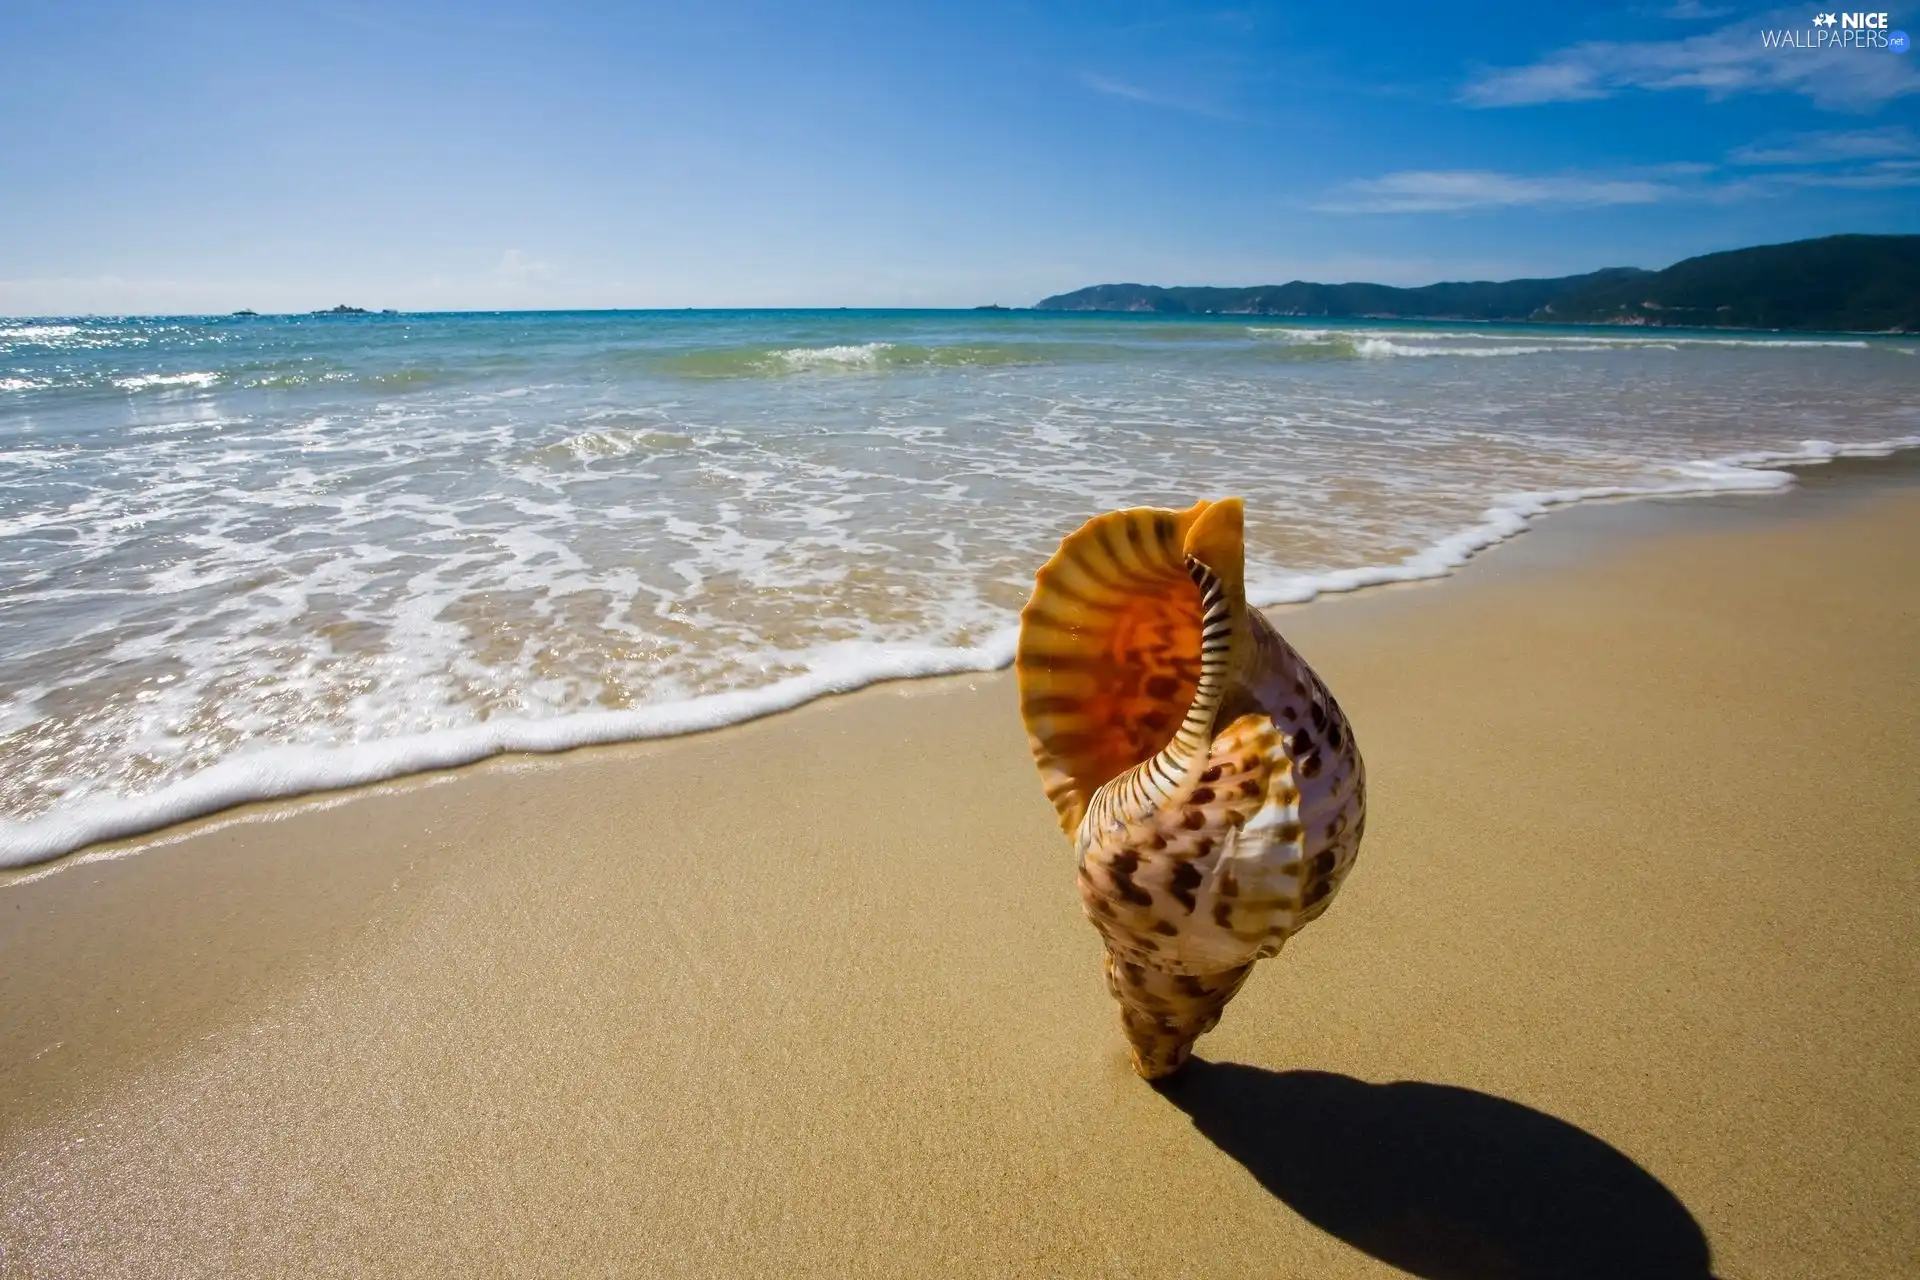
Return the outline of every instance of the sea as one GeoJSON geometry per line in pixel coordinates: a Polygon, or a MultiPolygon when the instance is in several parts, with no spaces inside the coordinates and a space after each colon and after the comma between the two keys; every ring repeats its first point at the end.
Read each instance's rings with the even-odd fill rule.
{"type": "Polygon", "coordinates": [[[828,310],[0,319],[0,866],[21,866],[250,800],[349,786],[486,757],[712,729],[883,680],[1004,667],[1033,573],[1066,533],[1101,511],[1238,494],[1247,498],[1250,591],[1263,605],[1448,573],[1554,506],[1591,499],[1787,488],[1790,465],[1920,445],[1920,361],[1915,338],[1440,323],[1061,313],[828,310]]]}

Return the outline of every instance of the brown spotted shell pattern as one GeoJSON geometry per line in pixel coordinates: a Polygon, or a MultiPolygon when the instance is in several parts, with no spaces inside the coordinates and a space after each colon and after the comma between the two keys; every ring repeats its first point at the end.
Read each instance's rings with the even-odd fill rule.
{"type": "Polygon", "coordinates": [[[1211,1029],[1258,959],[1276,955],[1286,939],[1324,912],[1356,858],[1365,819],[1365,771],[1350,728],[1335,699],[1298,653],[1244,599],[1243,504],[1230,498],[1181,511],[1141,508],[1100,515],[1069,536],[1041,570],[1021,620],[1016,669],[1026,729],[1043,784],[1079,854],[1079,885],[1085,912],[1105,940],[1107,976],[1138,1073],[1151,1080],[1184,1066],[1196,1037],[1211,1029]]]}

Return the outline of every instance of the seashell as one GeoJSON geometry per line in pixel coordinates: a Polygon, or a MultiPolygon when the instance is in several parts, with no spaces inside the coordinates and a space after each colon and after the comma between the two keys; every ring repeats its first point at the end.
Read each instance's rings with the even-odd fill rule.
{"type": "Polygon", "coordinates": [[[1067,537],[1039,573],[1022,617],[1015,666],[1024,721],[1043,786],[1079,856],[1078,880],[1085,914],[1105,939],[1106,973],[1139,1076],[1168,1076],[1186,1063],[1196,1038],[1214,1027],[1258,959],[1277,955],[1285,940],[1325,911],[1354,862],[1365,823],[1364,766],[1338,703],[1302,658],[1244,598],[1243,502],[1234,497],[1180,511],[1140,508],[1098,516],[1067,537]]]}

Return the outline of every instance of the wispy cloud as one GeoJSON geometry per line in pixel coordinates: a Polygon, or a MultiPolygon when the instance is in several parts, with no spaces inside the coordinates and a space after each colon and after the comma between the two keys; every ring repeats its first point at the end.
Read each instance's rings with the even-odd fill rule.
{"type": "Polygon", "coordinates": [[[1198,103],[1152,91],[1130,83],[1091,72],[1082,72],[1079,78],[1082,85],[1094,92],[1146,105],[1222,121],[1235,121],[1240,118],[1227,111],[1202,103],[1198,103]]]}
{"type": "Polygon", "coordinates": [[[1904,126],[1889,126],[1881,128],[1827,132],[1806,132],[1774,136],[1745,145],[1730,152],[1728,158],[1734,164],[1750,166],[1795,166],[1831,164],[1852,161],[1893,159],[1920,156],[1920,139],[1904,126]]]}
{"type": "Polygon", "coordinates": [[[1823,153],[1809,144],[1821,135],[1793,135],[1770,142],[1749,144],[1728,154],[1728,165],[1686,162],[1636,169],[1531,175],[1484,170],[1422,170],[1398,172],[1345,184],[1311,207],[1317,212],[1348,214],[1445,213],[1503,209],[1598,207],[1679,201],[1726,203],[1814,189],[1873,191],[1920,187],[1920,141],[1901,129],[1880,129],[1833,135],[1834,149],[1823,153]]]}
{"type": "Polygon", "coordinates": [[[1513,207],[1625,205],[1655,203],[1669,194],[1662,183],[1641,178],[1571,174],[1528,176],[1484,170],[1414,170],[1349,183],[1313,208],[1324,213],[1363,213],[1449,212],[1513,207]]]}
{"type": "Polygon", "coordinates": [[[1790,171],[1760,175],[1737,183],[1743,194],[1763,194],[1794,189],[1819,188],[1850,190],[1888,190],[1920,187],[1920,160],[1889,160],[1867,165],[1841,169],[1790,171]]]}
{"type": "Polygon", "coordinates": [[[1593,41],[1569,46],[1526,66],[1488,69],[1471,80],[1458,95],[1466,105],[1491,108],[1604,99],[1629,90],[1655,91],[1696,90],[1716,100],[1752,91],[1802,94],[1824,109],[1864,111],[1920,90],[1920,72],[1909,58],[1882,51],[1848,49],[1767,48],[1761,37],[1762,30],[1807,29],[1808,9],[1782,9],[1681,39],[1634,42],[1593,41]]]}
{"type": "Polygon", "coordinates": [[[1678,2],[1661,11],[1661,16],[1669,19],[1686,21],[1705,20],[1726,16],[1734,12],[1733,6],[1708,5],[1699,0],[1678,0],[1678,2]]]}

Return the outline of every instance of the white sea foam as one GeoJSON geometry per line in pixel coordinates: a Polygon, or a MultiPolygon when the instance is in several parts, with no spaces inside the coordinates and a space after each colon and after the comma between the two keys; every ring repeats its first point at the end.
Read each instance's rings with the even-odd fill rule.
{"type": "Polygon", "coordinates": [[[1372,586],[1447,577],[1476,554],[1527,531],[1532,520],[1557,508],[1584,502],[1659,497],[1699,496],[1727,492],[1768,492],[1793,486],[1793,472],[1771,468],[1816,464],[1842,457],[1885,457],[1903,449],[1920,447],[1920,436],[1846,447],[1823,441],[1806,441],[1799,450],[1783,453],[1751,453],[1672,466],[1673,480],[1659,485],[1601,486],[1513,494],[1483,512],[1482,522],[1448,536],[1397,564],[1363,567],[1320,574],[1257,580],[1248,584],[1249,599],[1262,607],[1309,602],[1321,595],[1346,592],[1372,586]]]}
{"type": "Polygon", "coordinates": [[[7,377],[0,377],[0,392],[31,390],[46,385],[43,381],[34,379],[7,377]]]}
{"type": "Polygon", "coordinates": [[[1078,519],[1100,510],[1239,491],[1262,517],[1249,526],[1250,579],[1268,602],[1440,573],[1562,500],[1779,485],[1768,459],[1864,451],[1920,431],[1901,347],[1848,341],[1784,351],[1774,339],[1644,360],[1582,353],[1668,346],[1671,334],[1541,333],[1518,327],[1317,326],[1286,331],[1305,358],[1279,361],[1259,343],[1140,344],[1133,322],[1035,319],[1036,334],[1066,333],[1100,360],[1001,361],[1004,319],[830,317],[539,321],[423,321],[398,380],[392,334],[132,320],[92,323],[0,359],[6,376],[52,380],[29,396],[0,396],[0,792],[16,860],[250,798],[349,784],[509,749],[547,749],[739,720],[867,680],[1000,664],[1034,566],[1078,519]],[[1423,350],[1553,348],[1512,360],[1361,358],[1364,341],[1423,350]],[[341,374],[333,384],[256,386],[260,370],[341,374]],[[219,375],[211,386],[168,395],[176,369],[219,375]],[[116,377],[153,389],[101,401],[116,377]],[[834,376],[902,367],[913,377],[834,376]],[[764,375],[688,379],[687,370],[764,375]]]}
{"type": "Polygon", "coordinates": [[[894,343],[875,341],[860,344],[819,347],[798,347],[772,352],[773,358],[794,370],[833,368],[872,368],[877,364],[884,352],[893,349],[894,343]]]}
{"type": "Polygon", "coordinates": [[[157,388],[186,387],[208,388],[220,381],[220,373],[204,371],[175,374],[148,374],[115,379],[115,385],[125,390],[136,391],[157,388]]]}
{"type": "Polygon", "coordinates": [[[38,322],[8,325],[0,324],[0,351],[15,356],[33,356],[48,350],[69,354],[107,348],[139,348],[151,345],[158,334],[177,332],[179,327],[150,321],[133,324],[117,322],[79,324],[38,322]]]}
{"type": "Polygon", "coordinates": [[[1854,338],[1708,338],[1659,332],[1626,338],[1601,334],[1544,334],[1530,330],[1494,333],[1439,330],[1370,330],[1366,328],[1284,328],[1280,326],[1249,326],[1248,335],[1296,347],[1333,347],[1365,359],[1387,359],[1391,357],[1501,357],[1505,355],[1565,355],[1582,351],[1675,351],[1682,349],[1769,347],[1773,349],[1830,349],[1837,351],[1865,351],[1871,344],[1854,338]]]}
{"type": "Polygon", "coordinates": [[[1867,350],[1873,345],[1864,339],[1838,337],[1811,339],[1762,336],[1747,337],[1650,330],[1637,334],[1559,333],[1520,328],[1499,331],[1327,328],[1280,326],[1248,326],[1247,333],[1254,337],[1298,345],[1337,345],[1349,347],[1362,356],[1430,356],[1523,355],[1614,350],[1674,350],[1684,348],[1741,348],[1867,350]],[[1443,346],[1423,345],[1436,343],[1467,344],[1443,346]]]}
{"type": "MultiPolygon", "coordinates": [[[[845,642],[819,647],[806,659],[804,672],[758,687],[618,711],[579,712],[535,720],[503,717],[461,726],[337,746],[269,746],[243,750],[172,783],[141,795],[100,797],[25,820],[0,820],[0,868],[21,867],[61,856],[93,843],[124,838],[252,801],[303,795],[450,768],[509,752],[557,752],[590,745],[681,735],[739,723],[880,682],[1001,669],[1012,662],[1017,631],[1005,626],[977,646],[947,647],[845,642]]],[[[1776,469],[1846,457],[1877,457],[1920,446],[1920,435],[1856,444],[1811,440],[1790,451],[1746,453],[1673,465],[1667,482],[1646,485],[1585,487],[1511,494],[1483,512],[1480,522],[1449,534],[1398,563],[1253,580],[1249,598],[1260,606],[1305,602],[1323,594],[1447,576],[1476,554],[1528,530],[1533,519],[1558,507],[1596,500],[1785,489],[1794,483],[1792,472],[1776,469]]]]}
{"type": "Polygon", "coordinates": [[[673,736],[705,731],[786,710],[827,695],[845,693],[885,681],[994,670],[1011,663],[1015,635],[1009,629],[978,648],[941,649],[851,644],[821,652],[808,672],[761,688],[624,711],[582,713],[545,720],[496,720],[460,728],[332,748],[285,746],[251,750],[211,765],[183,781],[137,797],[102,799],[77,810],[24,821],[0,820],[0,868],[30,865],[93,843],[129,836],[252,801],[330,790],[463,765],[506,752],[556,752],[583,746],[673,736]]]}
{"type": "Polygon", "coordinates": [[[668,449],[690,443],[690,436],[659,428],[616,428],[577,433],[548,446],[543,452],[548,456],[590,462],[619,458],[658,449],[668,449]]]}
{"type": "Polygon", "coordinates": [[[38,324],[6,327],[0,327],[0,343],[30,343],[41,344],[78,335],[82,332],[79,326],[38,324]]]}
{"type": "Polygon", "coordinates": [[[1842,349],[1863,350],[1868,349],[1872,345],[1864,339],[1795,339],[1777,337],[1759,338],[1683,336],[1656,339],[1650,336],[1642,342],[1666,341],[1695,346],[1764,347],[1787,349],[1842,349]]]}
{"type": "Polygon", "coordinates": [[[1417,346],[1376,337],[1366,337],[1352,344],[1357,355],[1367,358],[1396,357],[1494,357],[1611,350],[1608,346],[1597,344],[1550,344],[1483,346],[1417,346]]]}

